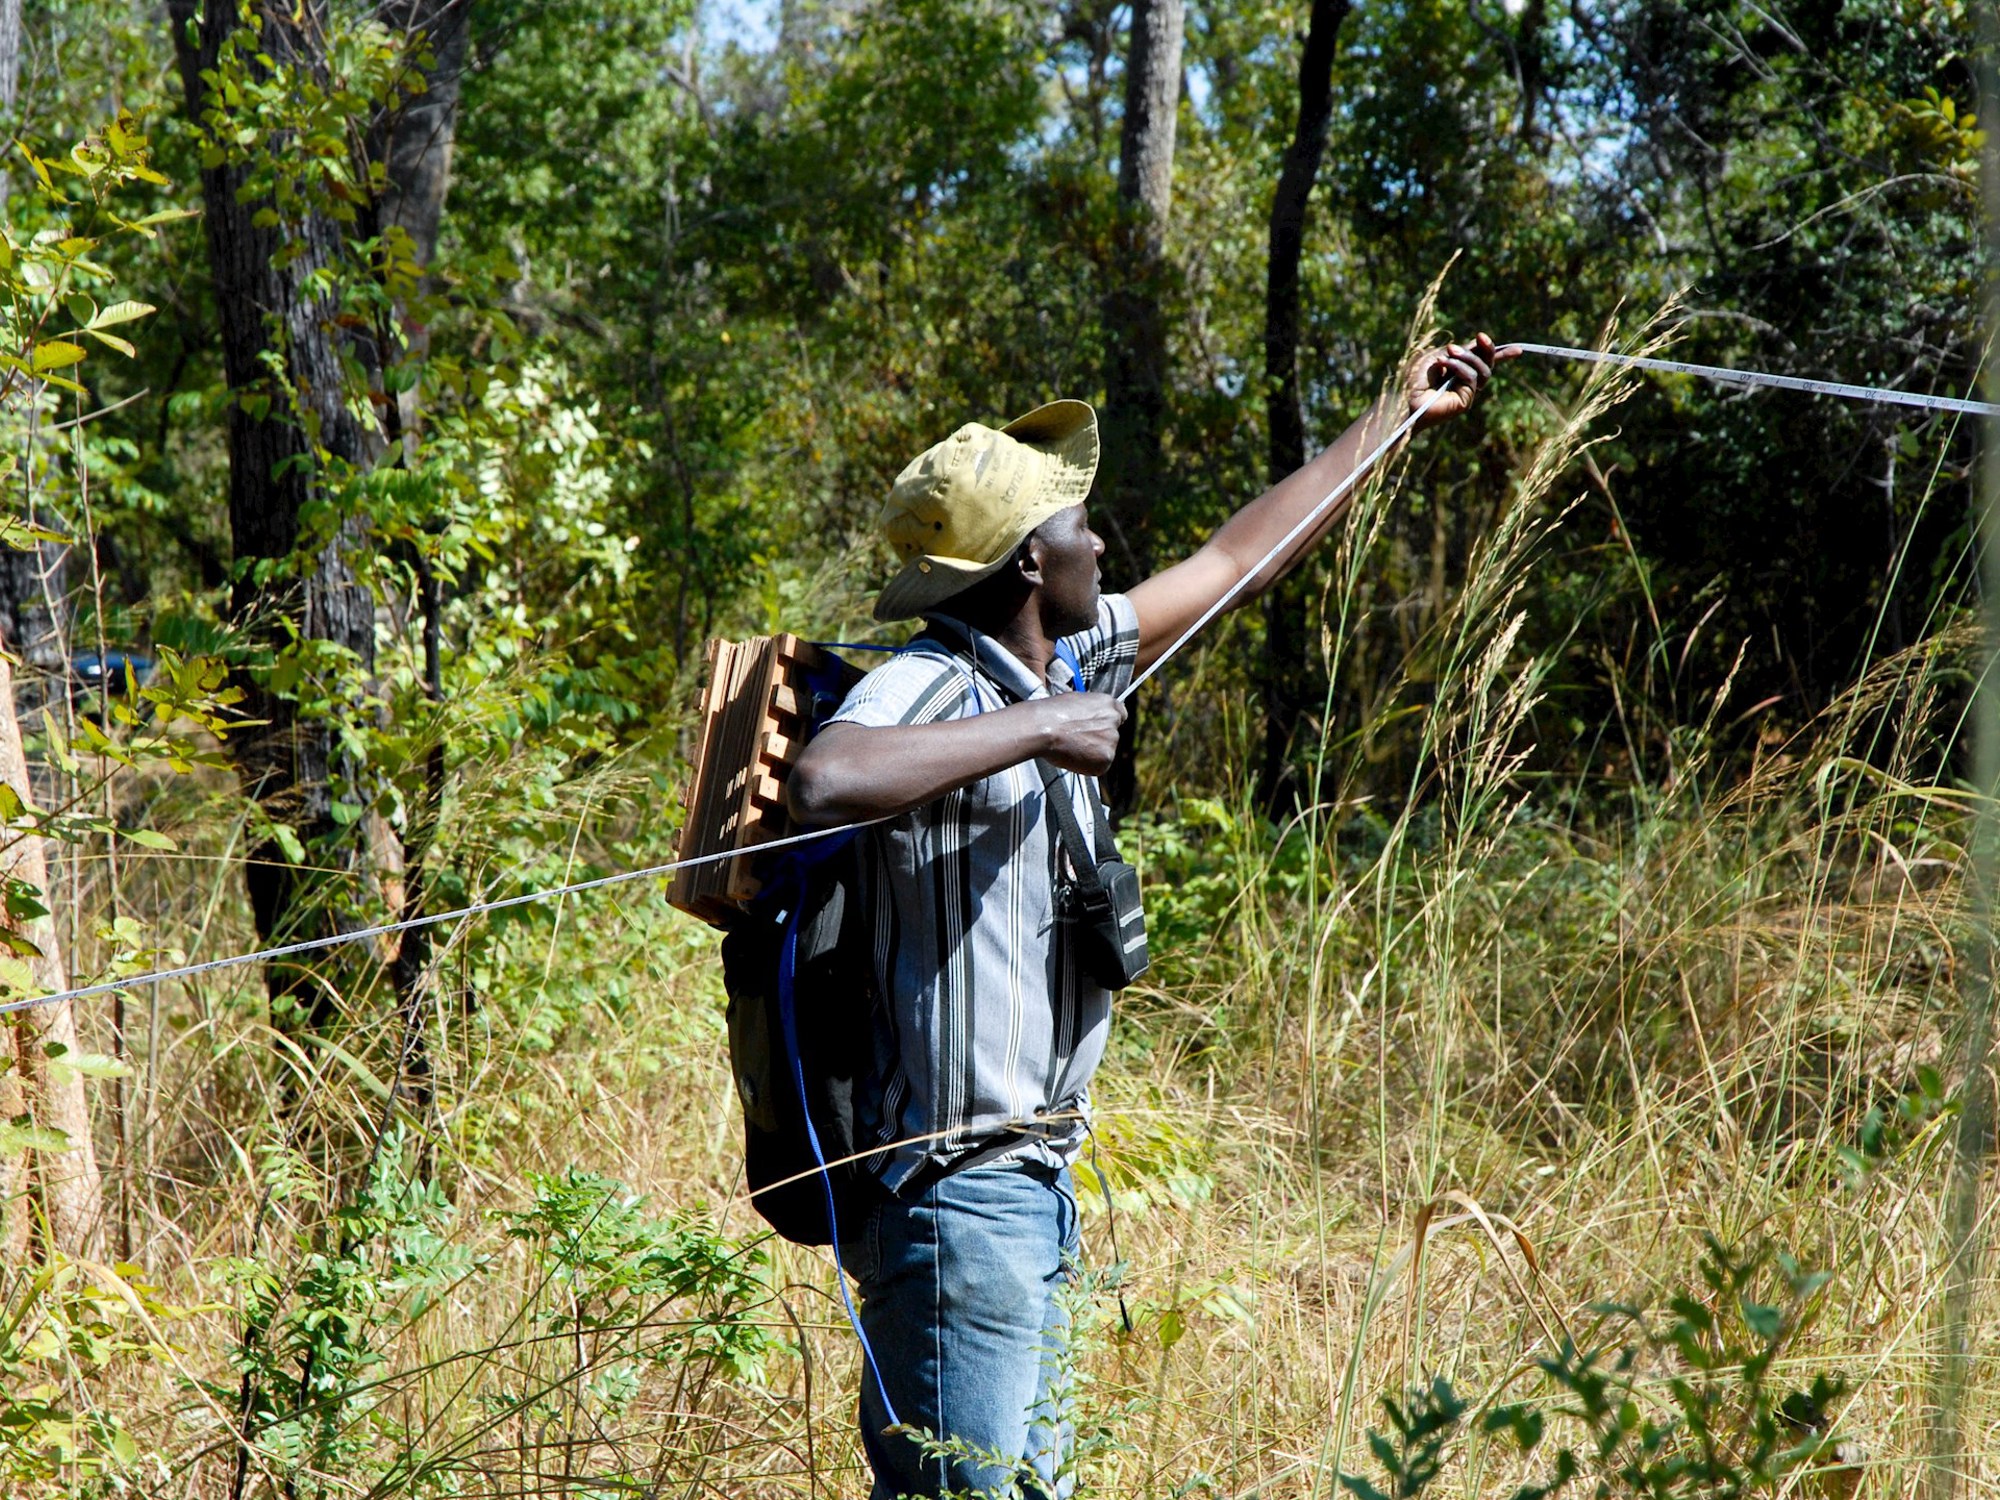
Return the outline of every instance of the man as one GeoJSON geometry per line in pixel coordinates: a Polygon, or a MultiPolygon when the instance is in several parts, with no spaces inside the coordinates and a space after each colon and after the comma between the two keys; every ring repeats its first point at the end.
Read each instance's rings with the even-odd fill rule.
{"type": "Polygon", "coordinates": [[[1104,549],[1085,512],[1099,450],[1094,412],[1081,401],[1054,401],[997,430],[970,423],[913,461],[895,481],[881,525],[906,564],[877,600],[879,620],[924,616],[927,628],[900,654],[865,677],[800,757],[788,784],[792,813],[803,826],[883,819],[863,835],[864,904],[873,921],[878,989],[874,1078],[857,1118],[885,1193],[857,1222],[841,1224],[842,1261],[861,1289],[863,1331],[901,1428],[893,1432],[874,1378],[864,1378],[860,1414],[876,1499],[1030,1489],[1056,1496],[1066,1436],[1051,1383],[1065,1330],[1058,1291],[1078,1252],[1077,1207],[1068,1170],[1087,1132],[1090,1078],[1106,1046],[1110,994],[1081,973],[1058,918],[1073,871],[1047,799],[1068,795],[1082,830],[1095,826],[1095,778],[1111,764],[1125,710],[1117,694],[1232,587],[1243,605],[1280,580],[1339,519],[1339,506],[1273,564],[1265,555],[1413,409],[1431,426],[1468,409],[1503,352],[1484,334],[1413,361],[1404,383],[1316,458],[1234,515],[1195,554],[1120,595],[1100,595],[1098,561],[1104,549]],[[1070,774],[1046,780],[1038,761],[1070,774]]]}

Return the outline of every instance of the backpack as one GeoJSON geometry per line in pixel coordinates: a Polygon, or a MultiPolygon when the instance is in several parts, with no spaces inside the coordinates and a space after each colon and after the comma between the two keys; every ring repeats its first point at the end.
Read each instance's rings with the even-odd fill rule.
{"type": "Polygon", "coordinates": [[[833,1245],[835,1223],[854,1224],[883,1190],[858,1158],[855,1102],[871,1062],[876,979],[864,918],[858,851],[852,832],[786,851],[766,873],[763,889],[725,934],[722,949],[730,1062],[745,1124],[745,1176],[753,1205],[779,1235],[802,1245],[833,1245]]]}
{"type": "MultiPolygon", "coordinates": [[[[841,1302],[892,1427],[901,1425],[840,1264],[839,1225],[857,1226],[869,1205],[887,1192],[855,1157],[855,1094],[870,1062],[876,983],[864,921],[857,845],[852,830],[784,851],[767,870],[759,893],[725,932],[722,948],[731,1065],[745,1120],[745,1174],[753,1205],[780,1236],[800,1245],[831,1247],[841,1302]]],[[[813,730],[831,709],[813,715],[813,730]]]]}

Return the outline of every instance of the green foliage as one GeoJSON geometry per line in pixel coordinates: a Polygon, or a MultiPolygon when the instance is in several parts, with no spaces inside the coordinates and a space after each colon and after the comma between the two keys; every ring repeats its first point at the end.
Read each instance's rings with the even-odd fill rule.
{"type": "MultiPolygon", "coordinates": [[[[1579,1347],[1565,1339],[1559,1351],[1533,1361],[1554,1391],[1549,1398],[1486,1407],[1477,1424],[1482,1437],[1506,1437],[1523,1455],[1551,1451],[1544,1479],[1516,1489],[1513,1500],[1540,1500],[1584,1488],[1597,1500],[1733,1500],[1780,1490],[1790,1477],[1832,1450],[1831,1409],[1848,1391],[1841,1378],[1819,1373],[1806,1387],[1787,1390],[1773,1367],[1810,1319],[1830,1273],[1804,1271],[1794,1259],[1765,1245],[1738,1255],[1707,1235],[1697,1286],[1668,1297],[1668,1319],[1654,1323],[1636,1306],[1599,1304],[1599,1325],[1626,1323],[1637,1333],[1629,1342],[1579,1347]]],[[[1393,1434],[1370,1431],[1369,1445],[1385,1475],[1386,1488],[1345,1473],[1340,1482],[1359,1500],[1413,1500],[1437,1479],[1471,1409],[1441,1376],[1402,1405],[1385,1398],[1393,1434]]]]}
{"type": "MultiPolygon", "coordinates": [[[[15,211],[0,238],[0,406],[15,408],[45,387],[79,396],[89,394],[79,378],[92,342],[130,358],[137,352],[125,336],[108,331],[153,314],[154,306],[125,298],[100,304],[96,296],[112,284],[112,272],[95,258],[107,234],[154,238],[156,225],[189,216],[171,208],[126,219],[112,207],[121,188],[133,183],[165,184],[166,179],[150,166],[150,144],[131,116],[119,116],[97,134],[78,142],[66,156],[46,160],[21,146],[39,187],[38,200],[15,211]]],[[[0,539],[16,547],[36,539],[33,529],[11,514],[0,539]]],[[[3,477],[13,474],[19,458],[10,451],[3,477]]]]}
{"type": "Polygon", "coordinates": [[[167,1303],[136,1265],[106,1267],[55,1255],[42,1265],[13,1267],[0,1274],[0,1480],[11,1494],[60,1493],[75,1500],[140,1491],[169,1480],[161,1455],[128,1430],[123,1413],[103,1398],[107,1381],[150,1364],[173,1362],[177,1353],[166,1341],[171,1326],[199,1310],[167,1303]]]}
{"type": "Polygon", "coordinates": [[[1843,1179],[1850,1190],[1866,1188],[1887,1167],[1935,1137],[1935,1126],[1958,1115],[1962,1102],[1956,1094],[1948,1095],[1942,1079],[1935,1067],[1919,1066],[1914,1084],[1899,1094],[1891,1106],[1873,1105],[1862,1120],[1857,1137],[1852,1145],[1839,1145],[1835,1149],[1843,1179]]]}
{"type": "MultiPolygon", "coordinates": [[[[245,1332],[232,1360],[241,1385],[211,1384],[211,1399],[240,1413],[253,1462],[308,1497],[340,1492],[333,1476],[382,1471],[400,1449],[418,1441],[384,1405],[395,1390],[386,1353],[406,1330],[437,1310],[451,1287],[478,1270],[481,1261],[453,1232],[454,1209],[440,1187],[417,1176],[409,1139],[397,1128],[383,1138],[354,1197],[321,1224],[307,1217],[294,1232],[294,1244],[225,1262],[218,1268],[221,1281],[242,1295],[245,1332]]],[[[313,1199],[310,1173],[293,1152],[275,1147],[265,1153],[264,1187],[272,1202],[304,1209],[313,1199]]]]}
{"type": "Polygon", "coordinates": [[[1340,1484],[1359,1500],[1412,1500],[1431,1484],[1441,1472],[1444,1451],[1468,1409],[1443,1377],[1434,1378],[1429,1388],[1413,1388],[1407,1406],[1385,1396],[1383,1404],[1393,1430],[1393,1436],[1370,1430],[1369,1446],[1386,1475],[1388,1489],[1379,1489],[1363,1477],[1341,1473],[1340,1484]]]}
{"type": "Polygon", "coordinates": [[[756,1380],[777,1343],[761,1323],[747,1315],[769,1296],[760,1274],[763,1253],[724,1240],[694,1218],[650,1218],[641,1197],[616,1180],[573,1168],[560,1175],[537,1175],[532,1206],[507,1216],[507,1235],[532,1245],[548,1277],[546,1295],[533,1315],[537,1327],[575,1342],[594,1396],[615,1412],[638,1391],[638,1365],[704,1364],[740,1379],[756,1380]]]}

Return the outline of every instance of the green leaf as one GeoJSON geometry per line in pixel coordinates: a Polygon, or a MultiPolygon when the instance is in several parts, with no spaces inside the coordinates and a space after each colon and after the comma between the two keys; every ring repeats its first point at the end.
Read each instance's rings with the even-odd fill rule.
{"type": "Polygon", "coordinates": [[[1742,1315],[1747,1326],[1759,1337],[1768,1340],[1776,1339],[1782,1330],[1783,1322],[1783,1312],[1777,1307],[1753,1302],[1746,1299],[1741,1304],[1742,1315]]]}
{"type": "Polygon", "coordinates": [[[53,182],[49,174],[46,163],[23,143],[17,142],[17,148],[29,163],[44,188],[53,192],[53,182]]]}
{"type": "Polygon", "coordinates": [[[150,829],[127,829],[120,832],[121,838],[128,842],[147,848],[165,851],[171,851],[178,847],[175,841],[166,834],[150,829]]]}
{"type": "Polygon", "coordinates": [[[136,358],[137,349],[129,342],[117,336],[104,333],[94,329],[85,329],[84,332],[90,337],[130,358],[136,358]]]}
{"type": "Polygon", "coordinates": [[[72,1051],[59,1058],[50,1058],[50,1071],[52,1076],[77,1075],[99,1079],[130,1077],[132,1070],[129,1064],[103,1054],[72,1051]]]}
{"type": "Polygon", "coordinates": [[[44,342],[35,346],[30,357],[32,367],[38,372],[60,368],[76,364],[85,358],[86,352],[84,348],[74,343],[58,339],[44,342]]]}
{"type": "Polygon", "coordinates": [[[0,945],[19,957],[29,959],[42,956],[42,950],[30,940],[16,932],[0,929],[0,945]]]}
{"type": "Polygon", "coordinates": [[[68,1150],[70,1145],[68,1134],[58,1129],[33,1125],[27,1116],[20,1116],[11,1121],[0,1123],[0,1156],[12,1156],[24,1150],[59,1152],[68,1150]]]}
{"type": "Polygon", "coordinates": [[[70,316],[81,325],[89,325],[98,313],[93,299],[83,293],[75,293],[66,297],[64,305],[70,316]]]}
{"type": "Polygon", "coordinates": [[[45,891],[29,882],[9,877],[4,882],[4,910],[7,916],[16,921],[26,921],[49,915],[49,910],[44,901],[45,891]]]}
{"type": "MultiPolygon", "coordinates": [[[[87,325],[90,330],[97,330],[136,320],[158,311],[153,305],[131,300],[124,300],[109,305],[97,312],[87,325]]],[[[140,222],[152,222],[150,218],[140,222]]]]}
{"type": "Polygon", "coordinates": [[[1544,1433],[1545,1419],[1539,1411],[1525,1404],[1515,1404],[1498,1407],[1488,1412],[1482,1422],[1482,1429],[1490,1435],[1505,1431],[1511,1433],[1518,1447],[1525,1453],[1538,1445],[1544,1433]]]}

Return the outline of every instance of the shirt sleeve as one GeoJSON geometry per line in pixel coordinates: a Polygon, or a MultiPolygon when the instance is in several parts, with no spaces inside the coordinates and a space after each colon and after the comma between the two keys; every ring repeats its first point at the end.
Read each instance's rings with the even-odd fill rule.
{"type": "Polygon", "coordinates": [[[871,671],[858,682],[827,723],[850,723],[865,727],[888,727],[929,723],[953,716],[966,691],[963,675],[940,657],[915,652],[896,656],[871,671]]]}
{"type": "Polygon", "coordinates": [[[1097,626],[1087,631],[1065,638],[1064,644],[1074,653],[1082,670],[1077,689],[1115,695],[1123,691],[1134,675],[1139,641],[1138,615],[1128,596],[1121,594],[1100,595],[1097,626]]]}

